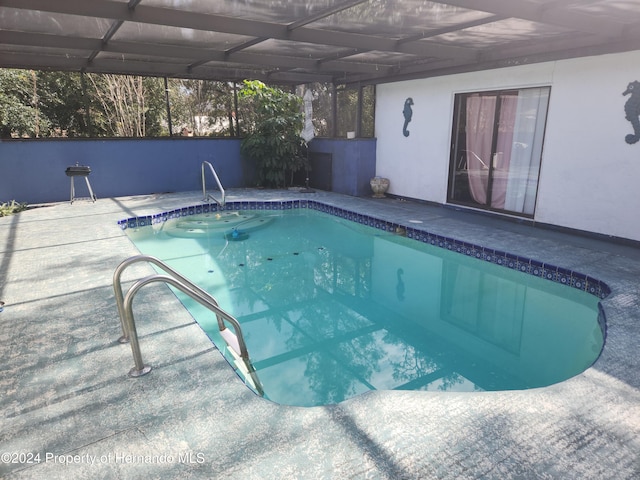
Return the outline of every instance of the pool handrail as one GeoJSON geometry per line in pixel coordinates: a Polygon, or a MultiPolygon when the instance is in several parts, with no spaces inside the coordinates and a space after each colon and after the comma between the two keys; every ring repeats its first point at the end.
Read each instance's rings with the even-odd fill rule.
{"type": "Polygon", "coordinates": [[[114,273],[114,289],[118,311],[120,318],[123,335],[119,340],[120,344],[128,341],[131,345],[135,366],[129,371],[129,375],[133,377],[141,376],[151,372],[151,367],[143,363],[132,307],[133,298],[142,287],[152,282],[162,282],[170,285],[181,291],[216,314],[219,330],[232,356],[242,364],[244,373],[250,377],[245,379],[251,381],[255,390],[261,395],[265,394],[250,359],[240,324],[233,316],[221,308],[214,297],[157,258],[147,255],[138,255],[125,260],[117,267],[114,273]],[[144,277],[132,285],[124,296],[122,295],[121,278],[122,272],[131,264],[144,261],[155,264],[170,275],[154,274],[144,277]],[[233,328],[234,332],[229,331],[225,322],[229,323],[233,328]]]}
{"type": "Polygon", "coordinates": [[[148,255],[135,255],[121,262],[114,272],[113,277],[113,286],[117,309],[121,321],[122,335],[118,340],[121,343],[128,343],[129,337],[124,320],[124,294],[122,288],[121,277],[124,271],[131,265],[135,263],[144,262],[151,263],[155,265],[187,285],[191,285],[193,289],[205,295],[209,295],[208,293],[193,283],[178,272],[156,257],[148,255]]]}
{"type": "Polygon", "coordinates": [[[203,203],[211,199],[215,201],[218,205],[223,207],[226,203],[225,196],[225,191],[213,166],[209,161],[203,161],[201,165],[201,173],[203,196],[203,203]],[[206,187],[206,183],[205,166],[208,166],[214,178],[221,193],[221,200],[219,201],[212,195],[207,193],[206,187]]]}

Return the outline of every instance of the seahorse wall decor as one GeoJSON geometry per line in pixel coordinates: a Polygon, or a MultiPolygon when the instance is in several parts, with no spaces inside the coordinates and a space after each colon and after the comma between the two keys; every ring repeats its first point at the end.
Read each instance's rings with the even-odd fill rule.
{"type": "Polygon", "coordinates": [[[403,114],[405,119],[403,127],[403,134],[406,138],[411,134],[407,129],[408,125],[411,121],[412,117],[412,105],[414,105],[413,98],[409,97],[405,100],[404,105],[403,114]]]}
{"type": "Polygon", "coordinates": [[[623,92],[623,96],[630,95],[624,106],[626,120],[630,122],[634,130],[634,134],[628,134],[625,138],[626,143],[631,144],[637,143],[640,139],[640,82],[634,81],[628,84],[627,89],[623,92]]]}

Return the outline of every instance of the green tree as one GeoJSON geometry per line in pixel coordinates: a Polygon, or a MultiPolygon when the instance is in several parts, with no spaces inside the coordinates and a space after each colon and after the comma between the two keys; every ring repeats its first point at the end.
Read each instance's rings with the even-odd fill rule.
{"type": "Polygon", "coordinates": [[[7,139],[13,135],[22,136],[36,136],[39,129],[40,117],[37,106],[37,97],[34,93],[34,88],[37,84],[34,77],[35,72],[26,70],[0,69],[0,136],[7,139]]]}
{"type": "Polygon", "coordinates": [[[258,185],[282,187],[287,186],[287,174],[292,175],[304,166],[305,159],[303,152],[305,144],[300,136],[303,126],[302,98],[277,88],[270,87],[259,81],[245,81],[243,88],[237,93],[243,105],[244,117],[243,127],[247,134],[240,145],[242,154],[255,161],[258,178],[258,185]]]}
{"type": "Polygon", "coordinates": [[[106,129],[108,135],[123,137],[140,137],[158,135],[162,133],[161,121],[163,116],[163,91],[162,80],[158,78],[106,74],[102,75],[90,74],[88,77],[93,88],[91,94],[95,98],[92,118],[100,129],[106,129]]]}
{"type": "Polygon", "coordinates": [[[315,82],[307,87],[311,89],[313,96],[313,116],[312,121],[314,126],[314,130],[317,136],[322,137],[328,137],[332,136],[333,128],[333,103],[332,99],[333,91],[332,84],[315,82]]]}
{"type": "Polygon", "coordinates": [[[47,72],[41,71],[37,73],[38,85],[39,107],[42,115],[47,118],[51,126],[50,130],[46,132],[41,132],[42,136],[88,136],[89,134],[86,118],[85,100],[83,94],[80,74],[71,72],[47,72]]]}
{"type": "Polygon", "coordinates": [[[235,135],[234,124],[233,91],[233,84],[226,82],[185,79],[170,79],[169,84],[172,121],[174,131],[181,132],[185,127],[196,136],[203,136],[235,135]]]}
{"type": "MultiPolygon", "coordinates": [[[[316,134],[320,137],[333,136],[334,132],[333,100],[334,90],[332,83],[316,83],[309,85],[313,94],[313,123],[316,134]]],[[[336,101],[336,115],[335,136],[344,138],[348,131],[357,131],[358,87],[339,86],[335,89],[336,101]]],[[[360,137],[374,137],[375,109],[375,86],[362,86],[362,98],[360,126],[360,137]]]]}
{"type": "MultiPolygon", "coordinates": [[[[357,113],[359,97],[358,92],[358,87],[342,87],[337,90],[337,128],[336,135],[339,137],[345,137],[348,131],[357,131],[357,113]]],[[[366,86],[362,88],[362,98],[360,128],[360,137],[374,137],[375,108],[375,87],[371,86],[366,86]]]]}
{"type": "Polygon", "coordinates": [[[146,136],[151,137],[164,136],[168,135],[168,129],[165,125],[167,124],[167,113],[165,100],[164,83],[162,78],[154,77],[144,77],[143,82],[146,107],[147,109],[145,117],[145,128],[146,136]]]}

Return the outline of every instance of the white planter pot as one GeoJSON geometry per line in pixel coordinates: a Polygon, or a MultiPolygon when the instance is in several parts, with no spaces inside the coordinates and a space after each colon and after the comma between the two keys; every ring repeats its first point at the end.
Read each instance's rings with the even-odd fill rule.
{"type": "Polygon", "coordinates": [[[370,180],[370,185],[372,189],[374,198],[383,198],[389,187],[389,179],[381,177],[376,176],[370,180]]]}

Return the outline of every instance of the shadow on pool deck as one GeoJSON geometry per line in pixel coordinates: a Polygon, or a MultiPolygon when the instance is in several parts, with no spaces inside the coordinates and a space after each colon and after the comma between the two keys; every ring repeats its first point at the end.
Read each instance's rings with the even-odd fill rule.
{"type": "MultiPolygon", "coordinates": [[[[598,362],[584,373],[552,387],[521,391],[473,393],[443,393],[400,391],[371,392],[334,406],[307,408],[280,406],[255,396],[238,379],[202,331],[166,286],[156,285],[143,288],[134,303],[144,360],[155,367],[151,374],[134,380],[126,376],[133,363],[130,347],[117,343],[120,331],[111,282],[114,269],[121,261],[138,252],[115,222],[129,216],[150,214],[200,202],[196,192],[57,204],[0,219],[0,300],[7,302],[0,316],[1,478],[53,479],[58,478],[364,478],[631,479],[640,477],[640,256],[638,249],[498,220],[490,217],[409,202],[355,198],[321,192],[306,194],[284,191],[231,190],[227,200],[255,198],[276,199],[311,198],[401,222],[418,219],[426,230],[574,269],[607,282],[613,291],[603,302],[608,322],[607,344],[598,362]]],[[[125,273],[125,286],[151,271],[149,266],[135,265],[125,273]]]]}

